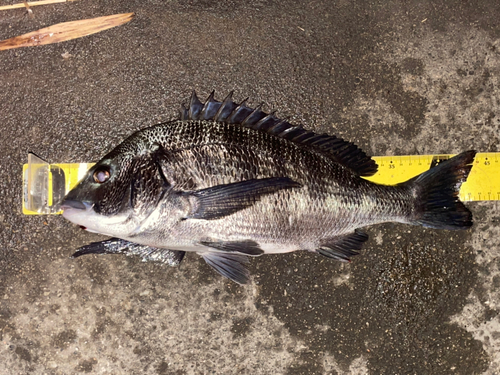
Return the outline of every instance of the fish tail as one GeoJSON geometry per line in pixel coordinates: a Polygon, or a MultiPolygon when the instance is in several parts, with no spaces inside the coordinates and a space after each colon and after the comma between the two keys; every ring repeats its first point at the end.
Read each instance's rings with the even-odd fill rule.
{"type": "Polygon", "coordinates": [[[462,153],[442,162],[436,166],[414,178],[402,184],[409,187],[416,199],[415,210],[410,221],[411,224],[420,225],[432,228],[454,230],[465,229],[472,226],[472,214],[459,199],[459,191],[462,183],[466,181],[472,167],[472,163],[477,151],[470,150],[462,153]]]}

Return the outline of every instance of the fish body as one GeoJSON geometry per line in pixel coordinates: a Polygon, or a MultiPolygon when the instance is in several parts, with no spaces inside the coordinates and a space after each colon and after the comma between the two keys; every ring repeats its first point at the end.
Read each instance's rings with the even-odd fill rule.
{"type": "MultiPolygon", "coordinates": [[[[457,198],[460,186],[467,178],[475,152],[467,151],[402,184],[391,186],[375,184],[362,178],[376,173],[377,164],[355,145],[334,136],[313,133],[263,112],[232,101],[231,94],[222,102],[214,101],[213,94],[202,104],[193,92],[189,107],[182,109],[180,119],[146,128],[133,134],[93,166],[84,178],[66,197],[63,204],[65,218],[90,230],[121,239],[120,246],[89,245],[75,254],[104,253],[146,254],[147,248],[163,250],[168,259],[181,260],[185,251],[197,252],[221,274],[239,283],[247,283],[249,275],[243,265],[249,256],[304,250],[313,251],[337,260],[346,261],[356,254],[368,237],[360,228],[384,222],[398,222],[444,229],[463,229],[472,225],[472,214],[457,198]]],[[[162,250],[151,250],[151,254],[160,254],[162,250]]]]}

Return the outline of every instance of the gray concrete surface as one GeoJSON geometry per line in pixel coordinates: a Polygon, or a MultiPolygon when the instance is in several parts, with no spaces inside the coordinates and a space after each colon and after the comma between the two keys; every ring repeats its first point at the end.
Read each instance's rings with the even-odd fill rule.
{"type": "Polygon", "coordinates": [[[57,45],[0,52],[0,374],[17,374],[500,374],[500,234],[497,202],[468,203],[476,219],[471,231],[454,233],[390,224],[369,228],[370,239],[360,256],[347,266],[309,253],[262,257],[251,261],[253,283],[243,288],[220,277],[193,254],[178,268],[167,268],[120,256],[89,256],[73,260],[68,257],[78,247],[101,237],[84,232],[58,216],[25,217],[21,212],[21,169],[29,149],[51,161],[71,162],[94,161],[136,129],[174,118],[179,104],[186,101],[194,88],[204,97],[214,88],[220,98],[234,88],[237,100],[249,96],[252,104],[262,102],[293,122],[354,141],[371,154],[453,153],[472,148],[482,151],[499,151],[500,115],[500,4],[493,1],[330,1],[134,0],[82,1],[35,8],[33,20],[21,10],[0,13],[0,38],[4,39],[56,23],[123,12],[137,12],[130,24],[98,34],[57,45]]]}

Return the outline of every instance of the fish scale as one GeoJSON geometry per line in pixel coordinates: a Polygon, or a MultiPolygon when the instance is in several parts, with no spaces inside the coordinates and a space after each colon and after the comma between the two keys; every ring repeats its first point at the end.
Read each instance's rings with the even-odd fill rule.
{"type": "Polygon", "coordinates": [[[347,261],[360,250],[368,235],[360,229],[375,224],[391,221],[442,229],[463,229],[472,226],[472,214],[458,199],[459,186],[467,179],[475,155],[475,151],[464,152],[407,181],[394,186],[376,184],[365,179],[376,172],[377,164],[355,145],[337,137],[308,131],[255,108],[233,102],[230,93],[223,102],[215,101],[213,92],[204,104],[193,93],[188,107],[182,109],[180,119],[146,128],[133,134],[95,164],[79,184],[69,192],[62,203],[65,218],[89,230],[117,238],[111,242],[89,245],[74,256],[92,253],[116,253],[127,254],[127,242],[131,247],[129,254],[143,254],[144,259],[162,258],[162,248],[166,259],[180,260],[185,251],[197,252],[219,273],[239,283],[246,283],[250,276],[244,265],[248,256],[304,250],[313,251],[336,260],[347,261]]]}

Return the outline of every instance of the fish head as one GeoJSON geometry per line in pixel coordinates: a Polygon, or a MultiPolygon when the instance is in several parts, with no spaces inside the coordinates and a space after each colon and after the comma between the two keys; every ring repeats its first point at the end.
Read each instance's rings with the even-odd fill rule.
{"type": "Polygon", "coordinates": [[[140,147],[131,140],[127,140],[104,157],[90,169],[84,177],[65,197],[61,204],[64,218],[83,227],[89,231],[117,237],[126,237],[135,231],[144,219],[148,217],[157,206],[164,191],[168,189],[168,185],[157,162],[158,147],[153,145],[146,147],[140,147]],[[135,147],[130,147],[131,142],[135,147]]]}

